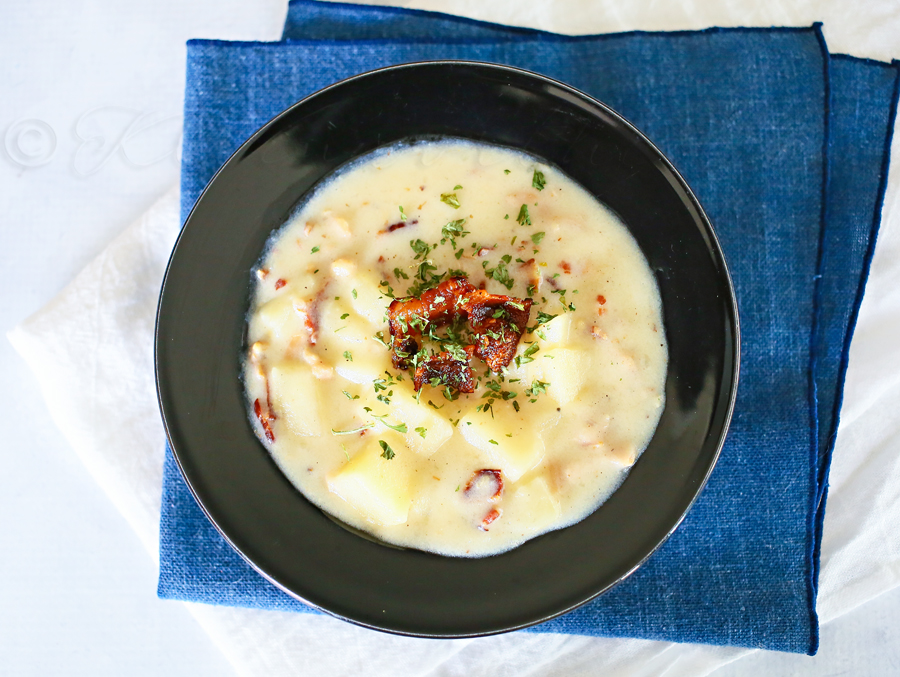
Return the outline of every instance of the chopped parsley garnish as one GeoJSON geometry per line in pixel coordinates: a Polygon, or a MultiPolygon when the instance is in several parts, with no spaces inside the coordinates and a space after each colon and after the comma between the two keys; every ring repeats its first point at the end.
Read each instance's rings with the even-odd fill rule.
{"type": "Polygon", "coordinates": [[[441,201],[456,209],[460,209],[460,203],[456,194],[454,193],[445,193],[440,196],[441,201]]]}
{"type": "Polygon", "coordinates": [[[398,280],[405,279],[403,280],[409,279],[409,278],[408,274],[407,274],[399,268],[395,268],[393,272],[396,279],[398,280]]]}
{"type": "Polygon", "coordinates": [[[343,357],[348,361],[352,362],[354,360],[350,351],[344,351],[343,353],[343,357]]]}
{"type": "Polygon", "coordinates": [[[531,237],[532,242],[536,245],[539,244],[544,237],[545,236],[545,232],[537,232],[539,233],[534,233],[531,237]]]}
{"type": "Polygon", "coordinates": [[[522,204],[516,219],[520,225],[532,225],[532,221],[530,217],[528,208],[526,204],[522,204]]]}
{"type": "Polygon", "coordinates": [[[492,444],[496,445],[500,444],[498,442],[492,439],[487,440],[492,444]]]}
{"type": "Polygon", "coordinates": [[[386,348],[390,349],[390,346],[385,342],[384,337],[384,331],[378,331],[373,337],[376,341],[386,348]]]}
{"type": "Polygon", "coordinates": [[[315,246],[311,249],[311,253],[316,253],[321,250],[319,246],[315,246]]]}
{"type": "Polygon", "coordinates": [[[385,419],[387,418],[387,415],[380,415],[370,414],[374,418],[378,419],[382,424],[391,429],[401,433],[407,433],[408,429],[405,423],[402,422],[396,425],[388,423],[385,419]]]}
{"type": "Polygon", "coordinates": [[[349,313],[345,313],[341,315],[340,318],[342,320],[347,319],[345,318],[349,317],[349,313]]]}
{"type": "Polygon", "coordinates": [[[410,245],[413,250],[416,254],[415,259],[423,258],[428,255],[431,250],[431,246],[425,242],[420,239],[410,240],[410,245]]]}
{"type": "Polygon", "coordinates": [[[538,343],[531,343],[526,349],[521,356],[516,356],[515,361],[517,366],[521,366],[522,364],[526,364],[534,360],[533,356],[539,349],[538,343]]]}
{"type": "Polygon", "coordinates": [[[508,173],[509,175],[511,170],[507,169],[504,169],[504,173],[508,175],[508,173]]]}
{"type": "Polygon", "coordinates": [[[352,288],[351,293],[353,299],[357,299],[357,290],[352,288]]]}
{"type": "Polygon", "coordinates": [[[337,431],[332,428],[331,431],[333,435],[346,435],[359,433],[367,429],[374,427],[374,423],[370,422],[357,428],[349,430],[341,431],[337,431]]]}
{"type": "Polygon", "coordinates": [[[423,427],[416,427],[415,430],[423,439],[425,438],[427,433],[427,429],[423,427]]]}
{"type": "Polygon", "coordinates": [[[542,311],[538,311],[537,316],[537,324],[544,324],[558,316],[556,315],[549,314],[542,311]]]}
{"type": "Polygon", "coordinates": [[[399,210],[401,221],[405,222],[409,219],[405,213],[402,205],[399,205],[399,210]]]}
{"type": "Polygon", "coordinates": [[[535,379],[530,387],[525,390],[526,394],[530,397],[535,397],[540,394],[545,394],[547,391],[547,387],[551,384],[535,379]]]}
{"type": "Polygon", "coordinates": [[[507,289],[511,289],[514,285],[514,280],[510,277],[509,272],[504,261],[502,260],[493,268],[486,268],[490,264],[487,261],[483,262],[483,267],[486,275],[504,285],[507,289]]]}
{"type": "Polygon", "coordinates": [[[460,190],[464,187],[463,186],[458,184],[454,186],[453,190],[460,190]]]}
{"type": "Polygon", "coordinates": [[[536,189],[540,191],[544,189],[545,185],[545,178],[543,173],[536,169],[534,170],[532,186],[536,189]]]}
{"type": "Polygon", "coordinates": [[[379,444],[383,451],[381,456],[387,460],[394,459],[395,453],[388,443],[382,440],[379,440],[379,444]]]}
{"type": "Polygon", "coordinates": [[[441,232],[442,238],[440,242],[443,244],[448,240],[449,240],[453,249],[456,249],[456,237],[464,237],[470,233],[462,228],[466,222],[465,218],[453,221],[449,222],[442,227],[441,232]]]}
{"type": "Polygon", "coordinates": [[[350,400],[354,400],[359,399],[359,395],[352,395],[345,390],[342,390],[343,394],[350,400]]]}

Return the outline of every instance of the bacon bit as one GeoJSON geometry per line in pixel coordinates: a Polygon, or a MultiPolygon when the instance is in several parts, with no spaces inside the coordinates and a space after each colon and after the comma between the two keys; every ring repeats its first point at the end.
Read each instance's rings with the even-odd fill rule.
{"type": "Polygon", "coordinates": [[[425,190],[425,186],[423,185],[420,186],[420,191],[424,191],[425,190]]]}
{"type": "Polygon", "coordinates": [[[535,289],[535,291],[539,291],[541,287],[542,277],[534,258],[532,258],[520,264],[520,268],[529,268],[528,275],[529,273],[529,282],[535,289]]]}
{"type": "Polygon", "coordinates": [[[267,277],[269,273],[268,269],[264,268],[259,268],[261,269],[257,269],[256,273],[257,277],[259,280],[263,280],[267,277]]]}
{"type": "Polygon", "coordinates": [[[601,330],[598,326],[595,325],[591,327],[591,334],[595,339],[606,340],[608,337],[606,333],[601,330]]]}
{"type": "Polygon", "coordinates": [[[256,399],[254,403],[254,412],[258,419],[264,431],[266,438],[271,442],[275,442],[275,437],[270,425],[270,421],[277,419],[274,414],[268,408],[264,413],[263,411],[259,399],[256,399]]]}
{"type": "Polygon", "coordinates": [[[602,295],[598,295],[597,298],[597,302],[601,305],[605,305],[606,301],[605,297],[602,295]]]}
{"type": "Polygon", "coordinates": [[[528,322],[532,302],[530,298],[520,299],[508,296],[490,294],[483,290],[476,290],[470,294],[461,307],[468,314],[470,326],[475,334],[475,355],[486,362],[489,368],[496,373],[511,363],[514,356],[520,339],[528,322]],[[498,310],[503,311],[501,317],[494,317],[498,310]]]}
{"type": "Polygon", "coordinates": [[[496,508],[494,508],[485,516],[480,527],[480,529],[484,531],[489,531],[488,526],[501,516],[501,511],[496,508]]]}
{"type": "Polygon", "coordinates": [[[392,361],[395,368],[404,369],[409,367],[411,356],[419,351],[421,339],[421,329],[412,325],[423,322],[440,325],[448,322],[455,313],[460,298],[464,297],[474,289],[465,277],[457,277],[444,281],[434,288],[423,293],[420,298],[408,297],[393,300],[388,309],[389,328],[392,339],[392,361]]]}
{"type": "Polygon", "coordinates": [[[276,281],[274,286],[275,290],[279,290],[280,289],[286,285],[286,281],[282,278],[280,278],[276,281]]]}
{"type": "Polygon", "coordinates": [[[571,266],[568,262],[564,261],[561,261],[559,265],[565,274],[570,274],[571,272],[571,266]]]}
{"type": "Polygon", "coordinates": [[[378,261],[380,263],[384,263],[385,261],[385,260],[384,256],[379,256],[378,261]]]}
{"type": "Polygon", "coordinates": [[[491,475],[496,483],[497,488],[493,495],[488,499],[495,502],[501,495],[503,488],[503,483],[501,471],[497,469],[481,469],[474,472],[472,477],[467,483],[464,489],[464,494],[468,495],[476,481],[483,476],[491,475]]]}
{"type": "Polygon", "coordinates": [[[494,249],[491,247],[481,247],[477,252],[477,256],[482,257],[487,256],[494,249]]]}
{"type": "Polygon", "coordinates": [[[400,221],[396,223],[390,225],[383,231],[380,233],[390,233],[402,228],[409,226],[416,225],[419,221],[416,219],[409,221],[400,221]]]}
{"type": "Polygon", "coordinates": [[[467,359],[463,360],[457,358],[447,352],[443,352],[419,362],[414,375],[414,388],[417,393],[425,383],[429,383],[432,379],[437,378],[445,385],[464,393],[473,393],[475,389],[472,370],[468,360],[474,350],[474,346],[466,346],[467,359]]]}
{"type": "Polygon", "coordinates": [[[553,289],[556,290],[560,289],[560,287],[558,283],[554,277],[550,277],[548,278],[544,278],[553,289]]]}
{"type": "MultiPolygon", "coordinates": [[[[420,298],[408,297],[393,300],[388,310],[393,366],[399,369],[409,368],[412,356],[420,350],[422,324],[442,325],[459,316],[466,316],[474,333],[474,355],[485,361],[490,369],[497,373],[512,361],[519,341],[529,318],[532,300],[488,293],[483,289],[475,289],[463,276],[444,281],[434,288],[423,293],[420,298]]],[[[448,358],[441,358],[431,370],[428,366],[423,374],[433,371],[438,376],[445,375],[467,385],[468,380],[457,359],[453,365],[448,358]]],[[[420,384],[430,377],[423,375],[420,379],[420,384]]]]}

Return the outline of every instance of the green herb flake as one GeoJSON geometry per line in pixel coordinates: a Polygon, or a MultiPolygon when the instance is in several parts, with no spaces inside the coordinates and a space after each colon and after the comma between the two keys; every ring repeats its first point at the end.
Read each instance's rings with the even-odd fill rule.
{"type": "Polygon", "coordinates": [[[544,232],[540,232],[533,234],[531,237],[532,242],[536,245],[539,244],[544,237],[546,233],[544,232]]]}
{"type": "Polygon", "coordinates": [[[460,190],[464,187],[463,186],[458,184],[456,185],[455,185],[453,190],[460,190]]]}
{"type": "Polygon", "coordinates": [[[526,389],[526,394],[531,397],[535,397],[541,394],[545,394],[547,391],[547,387],[551,384],[535,379],[530,387],[526,389]]]}
{"type": "Polygon", "coordinates": [[[374,423],[370,422],[357,428],[349,430],[339,431],[332,428],[331,431],[333,435],[343,435],[356,434],[361,432],[367,429],[374,427],[374,423]]]}
{"type": "Polygon", "coordinates": [[[427,429],[423,427],[416,427],[415,430],[423,439],[425,438],[427,433],[427,429]]]}
{"type": "Polygon", "coordinates": [[[359,399],[359,395],[352,395],[345,390],[342,390],[343,394],[349,399],[347,400],[354,400],[359,399]]]}
{"type": "Polygon", "coordinates": [[[357,299],[357,290],[352,288],[351,293],[353,299],[357,299]]]}
{"type": "Polygon", "coordinates": [[[348,462],[350,461],[350,457],[345,445],[346,444],[341,443],[342,450],[343,450],[348,462]]]}
{"type": "Polygon", "coordinates": [[[341,315],[340,318],[342,320],[347,319],[345,318],[349,317],[349,313],[345,313],[341,315]]]}
{"type": "Polygon", "coordinates": [[[492,439],[488,439],[489,443],[496,445],[498,445],[500,444],[496,441],[492,439]]]}
{"type": "Polygon", "coordinates": [[[395,453],[388,443],[382,440],[379,440],[379,444],[383,451],[381,456],[387,460],[391,460],[395,457],[395,453]]]}
{"type": "Polygon", "coordinates": [[[504,174],[508,175],[509,173],[510,175],[511,170],[507,169],[504,169],[504,174]]]}
{"type": "Polygon", "coordinates": [[[350,351],[344,351],[343,353],[343,357],[344,357],[346,361],[352,362],[354,360],[350,351]]]}
{"type": "Polygon", "coordinates": [[[440,198],[442,202],[456,209],[460,209],[460,203],[456,194],[454,193],[443,193],[440,198]]]}
{"type": "Polygon", "coordinates": [[[399,210],[401,221],[405,222],[409,219],[408,218],[406,214],[402,205],[399,205],[399,210]]]}
{"type": "Polygon", "coordinates": [[[370,414],[375,418],[379,420],[382,424],[388,428],[404,434],[408,432],[408,429],[405,423],[402,422],[398,424],[391,424],[386,421],[387,415],[380,415],[370,414]]]}
{"type": "Polygon", "coordinates": [[[312,255],[313,254],[316,253],[320,251],[320,247],[318,246],[314,246],[311,250],[312,255]]]}
{"type": "Polygon", "coordinates": [[[516,219],[520,225],[532,225],[532,221],[529,212],[527,204],[522,204],[519,211],[518,215],[516,219]]]}
{"type": "Polygon", "coordinates": [[[532,186],[536,189],[540,191],[544,189],[545,185],[545,177],[543,173],[535,168],[533,176],[532,186]]]}

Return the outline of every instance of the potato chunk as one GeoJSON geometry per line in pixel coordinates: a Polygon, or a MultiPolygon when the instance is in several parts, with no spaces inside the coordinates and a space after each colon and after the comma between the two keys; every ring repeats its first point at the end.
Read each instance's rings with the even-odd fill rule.
{"type": "Polygon", "coordinates": [[[327,480],[329,489],[353,506],[370,522],[387,526],[406,523],[413,499],[414,457],[396,435],[387,436],[381,435],[381,439],[387,441],[394,453],[393,458],[387,459],[378,439],[373,439],[327,480]]]}
{"type": "Polygon", "coordinates": [[[287,425],[293,433],[302,436],[315,436],[323,434],[320,411],[318,384],[309,367],[304,364],[284,363],[272,368],[269,375],[272,404],[276,416],[285,418],[287,425]]]}
{"type": "Polygon", "coordinates": [[[350,302],[357,313],[367,319],[373,327],[386,330],[386,314],[390,299],[382,295],[382,290],[387,289],[379,284],[380,280],[372,271],[360,270],[343,279],[343,287],[350,287],[350,302]],[[353,290],[357,291],[355,297],[351,294],[353,290]]]}
{"type": "Polygon", "coordinates": [[[295,304],[297,300],[293,295],[285,294],[274,298],[263,305],[256,311],[256,318],[266,332],[273,337],[282,338],[287,338],[304,330],[304,316],[297,311],[295,304]]]}
{"type": "Polygon", "coordinates": [[[391,398],[391,418],[406,424],[408,431],[406,435],[406,444],[416,452],[425,456],[430,456],[438,450],[453,434],[453,426],[441,413],[429,407],[424,400],[417,402],[411,388],[407,385],[409,381],[405,381],[392,387],[394,394],[391,398]],[[416,430],[418,427],[424,430],[424,436],[416,430]]]}
{"type": "Polygon", "coordinates": [[[525,376],[526,383],[530,383],[536,379],[548,384],[547,393],[560,405],[564,405],[572,401],[579,393],[584,385],[590,369],[590,362],[588,354],[582,350],[558,348],[549,348],[538,352],[534,357],[534,361],[525,365],[523,369],[525,376]]]}
{"type": "Polygon", "coordinates": [[[537,475],[531,479],[513,488],[513,497],[517,506],[514,518],[510,510],[509,517],[538,530],[545,529],[558,520],[561,510],[559,499],[550,488],[547,478],[542,475],[537,475]]]}
{"type": "Polygon", "coordinates": [[[560,418],[554,403],[542,398],[535,403],[525,402],[519,415],[511,406],[495,404],[493,414],[472,410],[461,419],[458,426],[467,442],[485,453],[510,481],[514,482],[541,461],[544,455],[544,443],[541,433],[544,428],[555,423],[560,418]]]}

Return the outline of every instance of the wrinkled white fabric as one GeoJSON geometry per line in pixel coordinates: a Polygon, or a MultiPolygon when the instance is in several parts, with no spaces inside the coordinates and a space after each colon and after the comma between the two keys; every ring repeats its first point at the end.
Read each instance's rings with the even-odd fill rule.
{"type": "MultiPolygon", "coordinates": [[[[54,420],[90,472],[138,534],[152,556],[157,558],[159,505],[164,435],[157,407],[153,371],[153,331],[157,298],[165,267],[179,228],[177,190],[173,188],[90,263],[55,299],[7,335],[34,372],[54,420]],[[109,422],[116,421],[115,437],[109,422]]],[[[369,631],[326,617],[187,604],[191,611],[241,675],[473,675],[656,675],[698,677],[752,652],[733,648],[522,633],[479,639],[447,641],[402,638],[369,631]]],[[[896,143],[879,244],[853,345],[826,515],[818,608],[822,622],[830,621],[900,584],[900,461],[892,444],[900,432],[900,416],[894,403],[900,395],[900,372],[884,366],[900,364],[900,212],[900,154],[896,143]]],[[[558,2],[441,2],[431,0],[404,5],[458,13],[476,18],[570,33],[701,28],[713,25],[803,25],[822,19],[831,50],[884,59],[900,56],[900,4],[885,1],[872,3],[864,12],[833,2],[684,2],[677,6],[646,0],[636,2],[565,0],[558,2]]]]}

